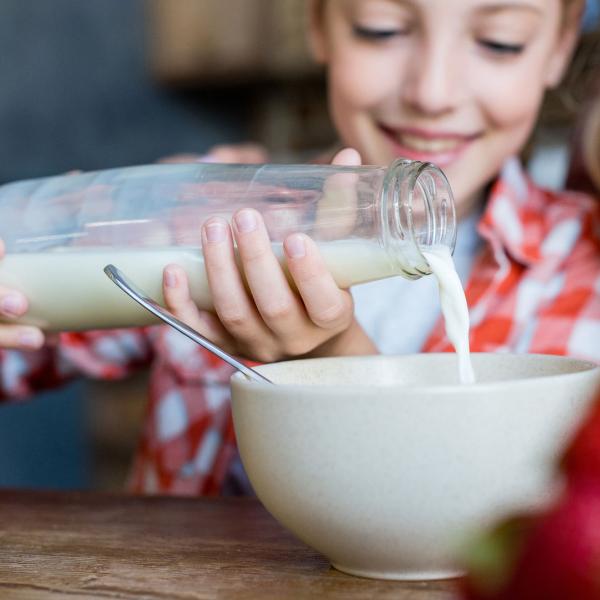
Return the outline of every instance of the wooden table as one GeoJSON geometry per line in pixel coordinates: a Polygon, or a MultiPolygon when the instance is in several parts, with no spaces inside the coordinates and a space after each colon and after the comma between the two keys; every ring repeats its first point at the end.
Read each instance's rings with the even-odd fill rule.
{"type": "Polygon", "coordinates": [[[454,598],[452,581],[408,582],[379,581],[349,576],[330,568],[326,559],[297,540],[285,530],[253,499],[197,499],[111,495],[92,493],[62,493],[0,490],[0,599],[5,600],[77,600],[88,599],[185,600],[215,598],[223,599],[356,598],[393,598],[399,600],[447,600],[454,598]]]}

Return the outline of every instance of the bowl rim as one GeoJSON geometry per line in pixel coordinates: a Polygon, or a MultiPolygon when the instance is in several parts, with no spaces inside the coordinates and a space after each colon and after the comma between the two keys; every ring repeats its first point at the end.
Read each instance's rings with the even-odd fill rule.
{"type": "MultiPolygon", "coordinates": [[[[570,362],[580,365],[582,369],[572,372],[487,382],[476,382],[472,384],[453,383],[440,385],[422,384],[373,384],[369,383],[333,384],[268,383],[250,379],[240,372],[234,372],[229,380],[232,388],[236,386],[264,391],[282,387],[292,391],[328,391],[334,388],[349,395],[362,395],[365,389],[374,388],[379,390],[402,389],[412,393],[433,395],[455,393],[459,391],[462,395],[485,392],[499,391],[508,385],[515,389],[543,382],[547,384],[559,380],[591,377],[596,380],[600,391],[600,364],[592,361],[564,355],[533,353],[524,354],[500,352],[471,352],[471,355],[478,355],[521,358],[527,358],[570,362]]],[[[392,358],[409,358],[428,356],[457,356],[451,352],[440,352],[436,353],[415,353],[399,355],[388,355],[340,356],[296,359],[292,361],[281,361],[253,367],[268,376],[269,366],[291,362],[333,361],[342,359],[359,360],[364,359],[377,360],[377,357],[392,358]]]]}

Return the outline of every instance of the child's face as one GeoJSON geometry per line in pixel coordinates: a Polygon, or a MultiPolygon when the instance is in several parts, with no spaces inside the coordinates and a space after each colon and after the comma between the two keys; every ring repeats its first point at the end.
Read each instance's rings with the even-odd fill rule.
{"type": "Polygon", "coordinates": [[[559,0],[322,0],[320,14],[315,3],[311,33],[314,49],[318,59],[327,64],[331,113],[343,142],[359,150],[365,163],[386,164],[398,156],[436,163],[445,171],[453,188],[459,212],[466,212],[483,188],[497,173],[506,158],[520,151],[533,127],[545,89],[558,83],[569,57],[576,35],[576,25],[564,25],[565,3],[559,0]]]}

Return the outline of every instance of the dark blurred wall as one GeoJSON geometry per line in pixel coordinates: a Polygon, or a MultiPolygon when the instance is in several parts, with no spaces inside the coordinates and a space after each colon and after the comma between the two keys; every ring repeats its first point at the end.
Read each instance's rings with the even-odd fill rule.
{"type": "MultiPolygon", "coordinates": [[[[184,95],[161,89],[153,80],[146,67],[145,51],[144,6],[142,0],[1,0],[0,5],[0,182],[60,173],[76,168],[87,170],[121,165],[151,162],[159,157],[182,151],[202,152],[215,143],[245,139],[245,118],[238,98],[229,93],[198,91],[184,95]]],[[[86,424],[88,420],[85,387],[77,383],[58,392],[43,394],[28,402],[0,405],[0,486],[81,488],[95,484],[90,475],[90,445],[86,424]]]]}
{"type": "Polygon", "coordinates": [[[58,173],[77,168],[86,170],[120,165],[150,162],[161,156],[180,151],[202,151],[214,143],[244,138],[243,126],[244,116],[230,93],[199,93],[186,97],[161,89],[152,79],[146,65],[144,0],[3,0],[0,4],[0,182],[16,179],[58,173]]]}

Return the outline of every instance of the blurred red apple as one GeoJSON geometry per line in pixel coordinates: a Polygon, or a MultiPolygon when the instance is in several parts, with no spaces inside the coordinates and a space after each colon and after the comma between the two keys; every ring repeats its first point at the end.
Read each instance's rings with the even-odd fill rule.
{"type": "Polygon", "coordinates": [[[588,417],[576,434],[563,457],[561,466],[566,478],[565,490],[554,506],[541,515],[515,517],[508,519],[471,546],[468,559],[469,575],[461,585],[462,596],[467,600],[600,600],[600,394],[588,417]]]}

